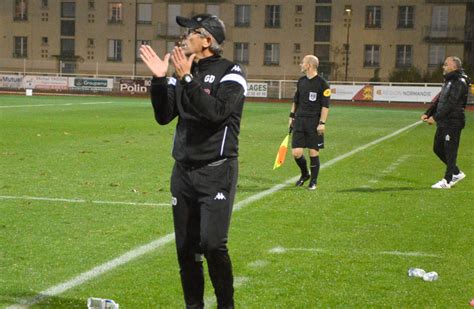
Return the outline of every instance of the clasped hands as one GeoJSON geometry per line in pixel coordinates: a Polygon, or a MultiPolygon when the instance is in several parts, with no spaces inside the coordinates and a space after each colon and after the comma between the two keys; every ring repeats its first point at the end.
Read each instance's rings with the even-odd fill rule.
{"type": "Polygon", "coordinates": [[[156,77],[165,77],[167,73],[169,66],[169,61],[171,58],[177,76],[180,80],[185,74],[190,74],[192,64],[196,55],[194,53],[188,58],[181,47],[175,47],[170,55],[170,53],[166,54],[162,60],[149,45],[142,45],[140,48],[140,57],[150,70],[156,77]]]}

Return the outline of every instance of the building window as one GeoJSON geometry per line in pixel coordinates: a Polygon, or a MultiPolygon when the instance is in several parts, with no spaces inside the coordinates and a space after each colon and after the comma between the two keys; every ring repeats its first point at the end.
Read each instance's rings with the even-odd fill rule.
{"type": "Polygon", "coordinates": [[[61,17],[64,18],[74,18],[75,16],[75,3],[73,2],[62,2],[61,5],[61,17]]]}
{"type": "Polygon", "coordinates": [[[140,55],[140,49],[142,45],[147,45],[151,46],[152,43],[151,40],[137,40],[136,45],[136,55],[135,53],[136,60],[142,61],[140,55]]]}
{"type": "Polygon", "coordinates": [[[331,22],[331,15],[332,11],[331,10],[331,6],[317,6],[316,9],[316,22],[329,23],[331,22]]]}
{"type": "Polygon", "coordinates": [[[41,45],[43,46],[47,46],[48,44],[48,37],[42,37],[41,41],[41,45]]]}
{"type": "Polygon", "coordinates": [[[61,36],[75,36],[75,21],[73,20],[61,20],[61,36]]]}
{"type": "Polygon", "coordinates": [[[301,51],[301,44],[299,43],[294,43],[294,48],[293,52],[296,53],[300,53],[301,51]]]}
{"type": "Polygon", "coordinates": [[[18,58],[27,58],[27,37],[14,37],[14,50],[13,57],[18,58]]]}
{"type": "Polygon", "coordinates": [[[94,23],[95,21],[95,14],[88,14],[88,23],[94,23]]]}
{"type": "Polygon", "coordinates": [[[41,14],[41,21],[46,22],[49,20],[49,14],[46,12],[45,12],[41,14]]]}
{"type": "Polygon", "coordinates": [[[15,0],[15,4],[14,21],[24,21],[28,20],[28,16],[27,18],[28,12],[28,4],[27,0],[15,0]]]}
{"type": "Polygon", "coordinates": [[[367,6],[366,9],[365,27],[368,28],[381,28],[381,6],[367,6]]]}
{"type": "Polygon", "coordinates": [[[48,7],[48,0],[41,0],[41,8],[43,9],[47,9],[48,7]]]}
{"type": "Polygon", "coordinates": [[[408,67],[412,66],[412,58],[413,60],[412,53],[412,45],[397,45],[396,50],[396,67],[399,68],[408,67]]]}
{"type": "Polygon", "coordinates": [[[109,40],[108,43],[108,55],[107,60],[110,61],[122,61],[122,41],[120,40],[109,40]]]}
{"type": "Polygon", "coordinates": [[[61,39],[61,56],[74,56],[75,54],[75,40],[73,39],[61,39]]]}
{"type": "Polygon", "coordinates": [[[279,28],[280,26],[280,6],[278,5],[266,5],[265,22],[265,27],[270,28],[279,28]]]}
{"type": "Polygon", "coordinates": [[[137,22],[141,24],[151,24],[152,22],[152,4],[146,3],[139,3],[138,6],[138,11],[137,22]]]}
{"type": "Polygon", "coordinates": [[[278,43],[265,43],[264,46],[264,65],[279,65],[280,51],[280,47],[278,43]]]}
{"type": "Polygon", "coordinates": [[[109,3],[109,7],[108,20],[109,23],[121,23],[122,21],[122,3],[109,3]]]}
{"type": "Polygon", "coordinates": [[[380,46],[378,45],[365,45],[364,58],[364,66],[367,67],[379,67],[380,63],[380,46]]]}
{"type": "Polygon", "coordinates": [[[414,6],[399,6],[398,13],[398,28],[413,28],[414,26],[414,6]]]}
{"type": "Polygon", "coordinates": [[[238,43],[234,43],[234,62],[237,62],[243,64],[248,64],[249,62],[249,43],[245,43],[237,42],[238,43]]]}
{"type": "Polygon", "coordinates": [[[235,27],[249,27],[250,25],[250,5],[236,5],[235,8],[235,27]]]}
{"type": "Polygon", "coordinates": [[[303,12],[303,6],[301,5],[295,5],[295,14],[302,14],[303,12]]]}
{"type": "Polygon", "coordinates": [[[95,1],[93,0],[89,0],[88,3],[88,9],[90,10],[94,10],[95,8],[95,1]]]}
{"type": "Polygon", "coordinates": [[[431,45],[429,48],[429,60],[428,65],[431,66],[437,66],[443,63],[446,57],[446,47],[442,45],[431,45]]]}
{"type": "Polygon", "coordinates": [[[87,47],[89,48],[93,48],[95,45],[95,40],[92,38],[88,38],[87,41],[87,47]]]}
{"type": "Polygon", "coordinates": [[[325,61],[325,62],[329,61],[330,49],[330,45],[328,44],[316,44],[314,47],[314,55],[316,55],[320,61],[321,62],[325,61]]]}
{"type": "Polygon", "coordinates": [[[316,3],[330,3],[333,1],[329,0],[316,0],[316,3]]]}
{"type": "Polygon", "coordinates": [[[432,12],[432,16],[430,34],[431,37],[447,37],[448,35],[448,28],[449,20],[448,22],[449,14],[449,7],[447,6],[433,6],[432,12]]]}
{"type": "Polygon", "coordinates": [[[318,26],[315,26],[315,36],[314,40],[320,42],[329,42],[330,40],[331,26],[320,25],[316,25],[318,26]]]}

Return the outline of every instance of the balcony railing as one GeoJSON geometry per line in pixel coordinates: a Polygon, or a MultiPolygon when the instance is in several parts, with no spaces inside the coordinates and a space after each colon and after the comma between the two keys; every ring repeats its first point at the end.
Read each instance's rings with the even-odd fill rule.
{"type": "Polygon", "coordinates": [[[432,26],[425,26],[423,30],[423,35],[425,42],[432,43],[463,43],[465,39],[465,31],[464,27],[458,26],[448,26],[444,27],[432,26]]]}

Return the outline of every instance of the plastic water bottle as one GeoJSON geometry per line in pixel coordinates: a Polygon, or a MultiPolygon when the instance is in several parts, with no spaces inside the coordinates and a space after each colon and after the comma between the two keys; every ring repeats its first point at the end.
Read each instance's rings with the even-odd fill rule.
{"type": "Polygon", "coordinates": [[[100,298],[90,297],[87,302],[88,309],[119,309],[119,304],[110,299],[104,299],[100,298]]]}
{"type": "Polygon", "coordinates": [[[423,278],[424,281],[434,281],[438,279],[438,274],[436,272],[432,271],[433,272],[429,272],[424,275],[423,278]]]}
{"type": "Polygon", "coordinates": [[[411,277],[417,277],[422,278],[426,273],[423,269],[419,268],[410,268],[408,271],[408,276],[411,277]]]}

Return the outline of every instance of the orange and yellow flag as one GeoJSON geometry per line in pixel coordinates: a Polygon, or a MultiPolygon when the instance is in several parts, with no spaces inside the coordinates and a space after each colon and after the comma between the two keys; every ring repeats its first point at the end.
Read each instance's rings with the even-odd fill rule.
{"type": "Polygon", "coordinates": [[[274,169],[278,168],[279,167],[283,164],[285,160],[288,147],[289,138],[290,134],[288,134],[284,139],[281,144],[278,151],[273,168],[274,169]]]}

